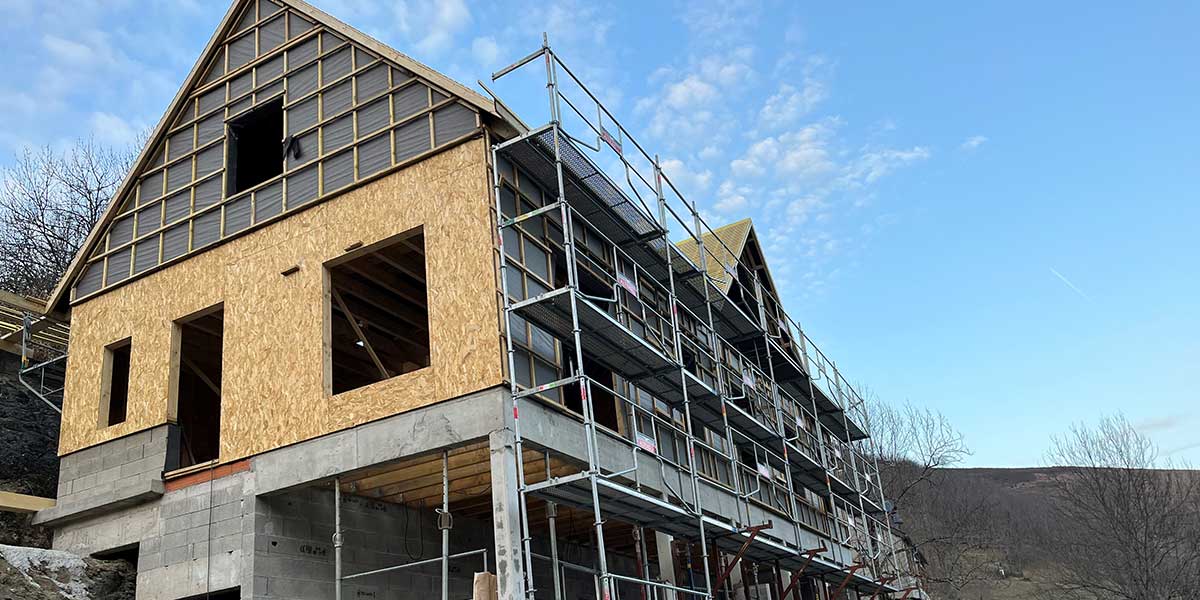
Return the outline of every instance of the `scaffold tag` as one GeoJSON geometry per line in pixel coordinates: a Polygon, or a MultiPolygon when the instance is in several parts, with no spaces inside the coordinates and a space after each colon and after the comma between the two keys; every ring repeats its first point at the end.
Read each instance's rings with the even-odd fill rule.
{"type": "Polygon", "coordinates": [[[652,453],[657,454],[657,445],[655,439],[641,432],[637,432],[637,446],[646,451],[652,453]]]}
{"type": "Polygon", "coordinates": [[[600,130],[600,137],[611,149],[619,155],[623,155],[622,144],[612,136],[602,124],[599,126],[600,130]]]}
{"type": "Polygon", "coordinates": [[[616,281],[618,285],[634,296],[638,296],[638,288],[636,282],[635,282],[623,273],[617,273],[616,277],[616,281]]]}

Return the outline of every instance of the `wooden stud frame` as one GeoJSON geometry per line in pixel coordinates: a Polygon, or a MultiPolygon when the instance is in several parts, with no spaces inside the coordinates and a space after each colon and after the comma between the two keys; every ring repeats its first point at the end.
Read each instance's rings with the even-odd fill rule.
{"type": "Polygon", "coordinates": [[[478,135],[483,123],[477,110],[402,67],[287,8],[262,0],[249,4],[249,10],[259,10],[252,24],[226,37],[206,73],[211,75],[189,92],[171,127],[162,133],[151,164],[140,173],[102,242],[85,263],[72,295],[75,303],[206,249],[221,242],[408,165],[478,135]],[[282,174],[231,196],[228,191],[229,122],[281,97],[284,101],[284,132],[290,131],[289,114],[306,103],[317,102],[317,121],[291,133],[292,138],[314,140],[299,162],[288,158],[282,174]],[[428,144],[404,155],[397,154],[397,133],[422,120],[429,134],[428,144]],[[380,143],[387,137],[388,162],[366,173],[361,167],[361,148],[368,143],[380,143]],[[256,58],[230,70],[230,45],[254,35],[256,58]],[[351,139],[334,149],[325,148],[325,130],[343,118],[351,118],[351,139]],[[424,86],[425,106],[400,114],[396,97],[414,86],[424,86]],[[299,200],[288,186],[292,175],[316,177],[316,195],[299,200]],[[387,121],[368,133],[360,123],[363,111],[387,102],[387,121]],[[290,91],[292,79],[308,68],[316,68],[315,89],[294,97],[290,91]],[[283,25],[283,43],[262,53],[262,29],[281,20],[283,25]],[[361,97],[360,82],[378,69],[385,69],[386,83],[369,97],[361,97]],[[349,86],[349,106],[330,113],[325,109],[326,95],[349,86]],[[326,81],[325,64],[340,53],[348,53],[348,71],[326,81]],[[186,245],[168,256],[167,235],[186,227],[186,245]],[[173,218],[167,214],[168,201],[187,195],[187,212],[173,218]],[[201,155],[219,150],[222,154],[219,168],[201,171],[201,155]],[[213,119],[221,120],[221,135],[202,140],[201,125],[213,119]],[[199,188],[219,185],[219,197],[200,207],[199,188]],[[216,231],[198,240],[198,221],[216,219],[216,231]],[[169,184],[180,168],[188,169],[188,183],[177,187],[169,184]],[[79,285],[91,269],[99,269],[99,284],[79,285]],[[349,174],[330,172],[330,163],[348,160],[349,174]],[[146,181],[160,185],[152,198],[141,198],[146,181]],[[239,202],[246,213],[235,225],[230,209],[239,202]],[[279,202],[279,209],[259,212],[261,202],[279,202]],[[222,100],[219,106],[201,102],[216,92],[222,100]],[[235,84],[248,76],[251,80],[245,90],[235,91],[235,84]],[[133,234],[115,239],[114,229],[129,229],[133,234]],[[172,142],[185,139],[185,149],[175,153],[172,142]],[[449,135],[441,135],[438,126],[443,115],[449,135]],[[296,52],[316,46],[312,54],[297,58],[296,52]],[[156,222],[148,225],[138,222],[152,214],[156,222]],[[343,182],[333,187],[327,184],[332,176],[343,182]],[[294,24],[306,23],[304,31],[293,31],[294,24]],[[148,247],[154,250],[150,259],[141,253],[148,247]],[[260,8],[268,4],[277,7],[269,12],[260,8]],[[211,77],[214,68],[224,72],[218,77],[211,77]]]}

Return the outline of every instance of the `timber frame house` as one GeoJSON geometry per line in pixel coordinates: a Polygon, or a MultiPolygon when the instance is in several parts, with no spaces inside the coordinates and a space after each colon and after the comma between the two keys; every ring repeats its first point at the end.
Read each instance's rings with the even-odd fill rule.
{"type": "Polygon", "coordinates": [[[861,398],[784,309],[750,220],[712,229],[643,148],[547,44],[492,76],[493,81],[531,65],[544,69],[550,100],[550,122],[528,127],[493,94],[487,98],[299,0],[235,0],[102,218],[45,307],[70,319],[71,348],[62,385],[61,475],[57,504],[36,514],[62,550],[137,558],[137,598],[443,598],[797,598],[816,600],[924,597],[911,552],[892,532],[861,398]]]}

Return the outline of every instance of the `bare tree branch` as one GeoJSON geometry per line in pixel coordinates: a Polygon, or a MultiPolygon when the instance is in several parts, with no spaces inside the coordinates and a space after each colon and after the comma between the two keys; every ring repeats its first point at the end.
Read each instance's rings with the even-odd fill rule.
{"type": "Polygon", "coordinates": [[[64,152],[58,153],[47,147],[38,150],[26,149],[17,158],[16,163],[0,172],[0,287],[15,292],[38,297],[46,297],[64,273],[90,231],[99,219],[136,156],[132,149],[115,149],[100,145],[91,140],[79,140],[64,152]]]}
{"type": "Polygon", "coordinates": [[[1095,427],[1075,426],[1065,435],[1055,438],[1047,459],[1051,464],[1058,465],[1052,505],[1056,528],[1045,540],[1058,573],[1050,589],[1070,598],[1111,598],[1125,600],[1180,600],[1200,597],[1200,474],[1160,457],[1156,445],[1120,416],[1102,418],[1095,427]]]}

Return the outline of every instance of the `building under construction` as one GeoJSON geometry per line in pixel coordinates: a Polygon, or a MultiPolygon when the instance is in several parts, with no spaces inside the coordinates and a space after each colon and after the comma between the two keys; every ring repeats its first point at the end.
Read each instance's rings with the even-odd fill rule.
{"type": "Polygon", "coordinates": [[[922,598],[914,555],[891,530],[861,398],[782,307],[752,223],[747,220],[711,229],[659,168],[658,158],[638,144],[547,44],[491,78],[533,70],[548,89],[549,123],[527,125],[490,92],[485,97],[298,0],[236,0],[44,311],[70,317],[70,349],[63,381],[37,384],[38,395],[61,409],[61,477],[56,503],[35,518],[53,530],[56,549],[137,559],[137,598],[456,599],[922,598]]]}

